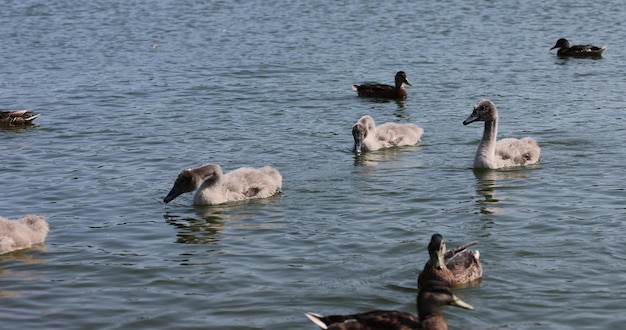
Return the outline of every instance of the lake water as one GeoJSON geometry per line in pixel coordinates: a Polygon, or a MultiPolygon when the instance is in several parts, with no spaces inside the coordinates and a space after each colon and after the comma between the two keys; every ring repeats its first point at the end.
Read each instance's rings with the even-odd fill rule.
{"type": "Polygon", "coordinates": [[[432,233],[440,232],[451,246],[478,239],[485,273],[480,286],[454,292],[476,308],[472,311],[448,307],[442,311],[452,329],[621,329],[626,321],[625,193],[626,81],[626,12],[623,1],[290,1],[130,1],[8,0],[0,13],[0,109],[30,108],[43,114],[30,129],[0,129],[0,216],[14,218],[33,213],[46,216],[52,228],[44,245],[0,256],[0,322],[2,329],[317,329],[303,313],[353,313],[379,308],[415,312],[416,278],[428,256],[426,247],[432,233]],[[212,207],[193,207],[190,193],[165,206],[162,201],[180,170],[210,162],[220,164],[225,171],[244,166],[274,165],[283,175],[283,194],[269,199],[212,207]],[[542,148],[541,164],[527,168],[476,172],[470,168],[483,125],[461,125],[481,98],[490,98],[500,109],[499,137],[536,137],[542,148]],[[352,152],[351,124],[367,113],[379,122],[414,122],[425,130],[420,145],[366,153],[357,157],[352,152]],[[399,69],[414,83],[405,102],[380,102],[356,97],[350,84],[372,81],[390,83],[399,69]],[[560,59],[549,49],[562,36],[574,43],[610,45],[602,60],[560,59]]]}

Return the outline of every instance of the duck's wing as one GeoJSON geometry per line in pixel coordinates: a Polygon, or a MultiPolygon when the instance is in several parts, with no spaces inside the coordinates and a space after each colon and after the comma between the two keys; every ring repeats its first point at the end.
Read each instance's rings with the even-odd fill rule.
{"type": "Polygon", "coordinates": [[[336,329],[355,330],[378,329],[416,329],[419,325],[419,320],[416,316],[409,313],[398,311],[379,311],[381,310],[351,315],[335,315],[325,316],[314,313],[306,313],[307,317],[322,329],[336,329]]]}
{"type": "Polygon", "coordinates": [[[446,266],[454,275],[455,278],[465,281],[469,281],[480,278],[482,275],[482,266],[479,261],[480,255],[480,251],[469,250],[468,248],[478,243],[478,241],[474,241],[469,243],[462,245],[448,251],[444,255],[446,266]]]}
{"type": "Polygon", "coordinates": [[[444,255],[444,260],[450,259],[451,258],[456,254],[474,245],[478,244],[478,241],[474,241],[463,245],[458,246],[453,249],[446,251],[446,253],[444,255]]]}
{"type": "Polygon", "coordinates": [[[384,84],[363,84],[361,85],[353,85],[353,89],[357,92],[359,96],[371,96],[386,97],[392,94],[395,90],[395,86],[384,84]]]}
{"type": "Polygon", "coordinates": [[[29,110],[25,109],[23,110],[18,110],[6,111],[2,111],[2,114],[11,117],[21,117],[25,115],[29,110]]]}
{"type": "Polygon", "coordinates": [[[467,283],[478,279],[482,277],[482,266],[479,260],[480,255],[479,251],[474,251],[466,249],[456,254],[450,259],[446,261],[446,266],[454,275],[455,279],[463,283],[467,283]]]}
{"type": "Polygon", "coordinates": [[[578,57],[597,57],[601,56],[604,51],[609,47],[607,46],[599,47],[592,45],[575,45],[567,49],[562,52],[562,55],[578,57]]]}
{"type": "Polygon", "coordinates": [[[599,47],[592,45],[575,45],[571,47],[570,46],[570,50],[575,52],[582,53],[595,53],[604,51],[607,47],[608,46],[599,47]]]}
{"type": "Polygon", "coordinates": [[[607,45],[600,47],[595,46],[591,45],[588,45],[591,52],[596,53],[600,53],[606,50],[608,47],[607,45]]]}

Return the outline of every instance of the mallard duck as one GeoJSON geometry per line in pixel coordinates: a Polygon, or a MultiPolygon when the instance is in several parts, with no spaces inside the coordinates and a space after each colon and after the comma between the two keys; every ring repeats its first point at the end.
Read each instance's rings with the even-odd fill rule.
{"type": "Polygon", "coordinates": [[[370,151],[379,150],[377,149],[399,146],[413,145],[419,142],[424,130],[417,125],[410,123],[401,124],[390,122],[376,126],[374,119],[368,115],[364,115],[353,125],[352,132],[354,140],[354,152],[359,153],[364,149],[370,151]]]}
{"type": "Polygon", "coordinates": [[[570,47],[569,41],[564,38],[560,38],[556,43],[551,49],[559,48],[556,54],[561,57],[601,57],[603,52],[609,47],[607,46],[599,47],[591,45],[575,45],[570,47]]]}
{"type": "Polygon", "coordinates": [[[11,111],[0,111],[0,125],[5,126],[21,126],[25,125],[32,124],[32,121],[40,116],[40,114],[30,112],[30,110],[15,110],[11,111]]]}
{"type": "Polygon", "coordinates": [[[479,243],[476,241],[459,246],[454,249],[447,251],[442,235],[434,233],[428,246],[429,258],[418,278],[418,288],[422,287],[427,281],[434,280],[441,281],[453,287],[462,287],[471,284],[482,277],[482,266],[479,260],[480,255],[479,251],[471,251],[466,248],[479,243]]]}
{"type": "Polygon", "coordinates": [[[0,254],[7,253],[13,251],[29,248],[35,244],[42,243],[44,242],[49,230],[48,224],[43,216],[37,215],[28,215],[16,220],[11,220],[0,216],[0,254]]]}
{"type": "Polygon", "coordinates": [[[483,135],[475,155],[474,162],[474,168],[482,168],[495,169],[507,167],[523,166],[535,164],[539,162],[541,150],[536,140],[529,137],[521,139],[508,138],[496,141],[498,124],[498,112],[494,103],[485,99],[474,106],[472,114],[463,122],[464,126],[476,121],[485,121],[483,135]]]}
{"type": "Polygon", "coordinates": [[[195,190],[194,201],[194,205],[213,205],[242,200],[270,197],[281,191],[282,177],[278,170],[268,166],[257,168],[243,167],[224,174],[219,165],[211,164],[206,164],[196,168],[183,170],[178,176],[173,186],[170,191],[164,199],[164,203],[168,203],[183,193],[191,192],[195,190]]]}
{"type": "Polygon", "coordinates": [[[429,281],[422,287],[417,296],[417,305],[418,317],[410,313],[399,311],[388,311],[380,310],[357,314],[349,315],[337,315],[325,316],[314,313],[305,313],[308,318],[322,329],[335,330],[366,330],[370,329],[375,330],[383,329],[388,330],[408,330],[413,329],[436,330],[443,330],[448,329],[447,324],[445,320],[438,310],[441,306],[450,305],[472,310],[473,306],[463,301],[453,294],[448,285],[442,282],[436,281],[429,281]]]}
{"type": "Polygon", "coordinates": [[[407,97],[407,92],[403,85],[406,84],[411,86],[411,84],[407,78],[405,71],[398,71],[395,76],[395,86],[388,85],[384,84],[371,84],[353,85],[353,90],[357,91],[358,96],[365,97],[383,98],[390,99],[396,99],[403,98],[407,97]]]}

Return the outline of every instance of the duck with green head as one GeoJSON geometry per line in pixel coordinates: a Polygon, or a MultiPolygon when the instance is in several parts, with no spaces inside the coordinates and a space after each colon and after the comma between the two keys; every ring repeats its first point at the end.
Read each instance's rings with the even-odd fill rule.
{"type": "Polygon", "coordinates": [[[349,315],[335,315],[325,316],[314,313],[306,313],[307,317],[322,329],[329,330],[377,330],[381,329],[392,330],[409,330],[413,329],[434,330],[448,330],[447,322],[439,312],[440,308],[446,305],[450,305],[472,310],[473,306],[463,301],[453,294],[449,286],[445,283],[437,281],[429,281],[422,287],[417,296],[417,305],[418,317],[410,313],[399,311],[387,311],[381,310],[349,315]]]}
{"type": "Polygon", "coordinates": [[[447,251],[442,235],[438,234],[434,234],[431,238],[428,248],[430,258],[426,263],[422,271],[418,277],[418,288],[422,287],[427,281],[434,280],[441,281],[448,284],[452,287],[461,287],[470,286],[482,277],[483,270],[479,259],[480,255],[479,251],[472,251],[467,248],[478,243],[477,241],[459,246],[451,250],[447,251]]]}

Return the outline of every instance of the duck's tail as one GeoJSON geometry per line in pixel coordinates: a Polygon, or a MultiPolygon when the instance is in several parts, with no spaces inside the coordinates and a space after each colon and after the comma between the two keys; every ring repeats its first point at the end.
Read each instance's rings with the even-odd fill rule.
{"type": "Polygon", "coordinates": [[[444,254],[444,258],[448,259],[449,258],[450,258],[456,254],[466,249],[471,246],[478,244],[478,241],[474,241],[460,246],[455,247],[455,248],[448,251],[444,254]]]}
{"type": "Polygon", "coordinates": [[[322,319],[325,316],[316,313],[308,312],[309,313],[305,313],[305,314],[311,321],[317,325],[322,329],[328,329],[328,325],[326,325],[322,319]]]}
{"type": "Polygon", "coordinates": [[[42,115],[38,113],[37,114],[33,114],[33,115],[27,118],[23,118],[28,122],[31,122],[32,121],[42,115]]]}

